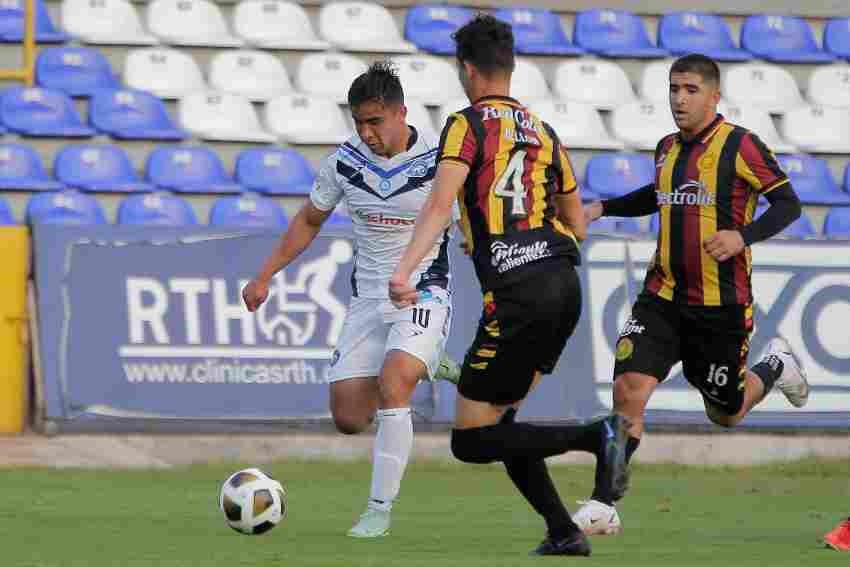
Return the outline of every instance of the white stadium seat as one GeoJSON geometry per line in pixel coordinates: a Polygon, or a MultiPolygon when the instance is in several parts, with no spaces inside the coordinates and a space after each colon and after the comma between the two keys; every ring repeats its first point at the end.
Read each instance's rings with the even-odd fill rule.
{"type": "Polygon", "coordinates": [[[850,110],[831,107],[813,106],[806,105],[785,113],[782,123],[782,128],[785,138],[803,151],[814,153],[834,153],[841,154],[850,153],[850,110]]]}
{"type": "Polygon", "coordinates": [[[795,80],[787,70],[777,65],[761,63],[749,63],[730,67],[723,75],[721,90],[726,98],[732,103],[756,106],[772,114],[781,114],[803,105],[804,101],[795,80]]]}
{"type": "Polygon", "coordinates": [[[63,0],[61,15],[63,28],[73,36],[86,43],[111,45],[153,45],[159,42],[157,38],[145,31],[134,6],[127,0],[100,0],[96,2],[89,0],[63,0]]]}
{"type": "Polygon", "coordinates": [[[440,134],[435,129],[433,121],[430,114],[425,105],[418,101],[405,100],[405,104],[407,108],[407,123],[413,126],[424,135],[430,136],[435,138],[440,134]]]}
{"type": "Polygon", "coordinates": [[[598,111],[592,106],[585,103],[573,101],[556,101],[551,99],[534,102],[529,104],[530,109],[553,128],[562,144],[568,148],[607,149],[623,149],[625,144],[611,138],[607,132],[598,111]]]}
{"type": "Polygon", "coordinates": [[[340,144],[347,140],[352,134],[351,128],[337,103],[330,99],[321,97],[289,94],[275,98],[266,105],[266,121],[269,128],[275,135],[292,144],[340,144]]]}
{"type": "Polygon", "coordinates": [[[203,91],[207,89],[201,70],[189,54],[170,48],[143,48],[130,51],[127,56],[123,72],[125,84],[130,87],[151,92],[160,98],[169,99],[179,98],[193,92],[203,91]]]}
{"type": "Polygon", "coordinates": [[[775,153],[795,153],[798,149],[783,140],[779,134],[770,115],[766,111],[754,106],[732,104],[722,100],[718,110],[729,122],[743,127],[753,132],[775,153]]]}
{"type": "Polygon", "coordinates": [[[615,108],[612,117],[612,129],[614,137],[622,141],[629,147],[642,150],[654,150],[661,138],[677,130],[668,105],[646,101],[637,101],[615,108]]]}
{"type": "Polygon", "coordinates": [[[512,97],[524,103],[533,100],[537,100],[549,98],[552,96],[542,71],[537,65],[527,59],[517,58],[515,68],[512,77],[510,87],[510,93],[512,97]]]}
{"type": "Polygon", "coordinates": [[[588,103],[601,110],[611,110],[618,106],[635,101],[635,95],[630,81],[624,70],[614,62],[594,59],[580,59],[563,62],[555,68],[554,86],[555,96],[561,99],[588,103]]]}
{"type": "Polygon", "coordinates": [[[665,59],[652,62],[646,65],[642,73],[639,91],[640,97],[649,101],[661,103],[669,103],[670,84],[669,79],[669,72],[674,60],[669,60],[665,59]]]}
{"type": "Polygon", "coordinates": [[[222,13],[216,4],[208,0],[153,0],[147,7],[147,20],[149,29],[165,43],[179,45],[209,47],[239,47],[244,43],[229,32],[222,13]]]}
{"type": "Polygon", "coordinates": [[[850,107],[850,65],[842,64],[840,65],[829,65],[817,67],[809,76],[807,90],[808,99],[814,104],[824,106],[846,108],[850,107]]]}
{"type": "Polygon", "coordinates": [[[237,35],[250,44],[262,48],[296,50],[325,50],[331,46],[328,42],[318,39],[303,8],[296,3],[280,0],[243,0],[236,5],[234,12],[234,29],[237,35]]]}
{"type": "Polygon", "coordinates": [[[469,101],[464,95],[464,97],[460,97],[445,102],[439,107],[437,127],[439,131],[442,131],[450,114],[464,109],[471,105],[469,101]]]}
{"type": "Polygon", "coordinates": [[[319,28],[322,37],[339,48],[350,51],[411,53],[417,50],[413,44],[403,40],[390,12],[382,6],[369,2],[341,1],[323,4],[319,14],[319,28]]]}
{"type": "Polygon", "coordinates": [[[356,77],[367,71],[367,65],[361,60],[351,55],[339,53],[311,53],[302,58],[297,70],[296,79],[296,84],[300,92],[329,98],[340,104],[347,104],[347,96],[349,87],[356,77]]]}
{"type": "Polygon", "coordinates": [[[448,100],[465,96],[458,78],[456,67],[447,61],[430,55],[410,55],[393,57],[393,61],[396,65],[406,98],[414,99],[422,102],[427,105],[439,105],[448,100]]]}
{"type": "Polygon", "coordinates": [[[210,62],[209,75],[210,86],[217,91],[239,94],[252,101],[265,102],[277,96],[292,92],[292,86],[282,62],[274,55],[264,51],[244,50],[227,50],[217,54],[210,62]]]}
{"type": "Polygon", "coordinates": [[[252,104],[244,97],[230,93],[211,92],[194,93],[181,98],[179,106],[180,121],[183,127],[202,139],[239,142],[273,142],[276,138],[263,130],[252,104]]]}

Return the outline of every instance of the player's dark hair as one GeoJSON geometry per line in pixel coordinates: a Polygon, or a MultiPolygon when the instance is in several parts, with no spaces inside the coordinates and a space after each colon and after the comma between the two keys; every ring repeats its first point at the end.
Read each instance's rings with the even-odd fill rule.
{"type": "Polygon", "coordinates": [[[498,73],[509,73],[513,71],[515,66],[514,47],[514,37],[510,24],[499,20],[491,15],[478,13],[473,19],[453,33],[452,37],[456,44],[456,57],[460,63],[466,62],[472,64],[486,76],[491,76],[498,73]]]}
{"type": "Polygon", "coordinates": [[[375,101],[387,105],[399,105],[404,104],[404,95],[400,80],[396,70],[392,63],[387,61],[380,61],[372,64],[367,71],[356,78],[353,82],[348,93],[348,103],[351,108],[369,101],[375,101]]]}
{"type": "Polygon", "coordinates": [[[719,67],[714,60],[704,55],[698,54],[688,54],[677,59],[671,66],[670,73],[693,73],[699,75],[706,83],[711,82],[718,85],[720,81],[720,72],[719,67]]]}

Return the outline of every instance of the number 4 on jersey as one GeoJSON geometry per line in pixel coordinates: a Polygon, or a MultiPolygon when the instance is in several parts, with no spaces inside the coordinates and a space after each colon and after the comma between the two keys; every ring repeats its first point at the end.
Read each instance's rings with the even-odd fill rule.
{"type": "Polygon", "coordinates": [[[493,187],[494,194],[502,198],[512,198],[511,216],[526,216],[525,199],[527,192],[525,187],[522,183],[522,178],[524,171],[524,162],[526,155],[526,150],[519,150],[514,153],[505,169],[493,187]],[[507,188],[510,182],[511,187],[507,188]]]}

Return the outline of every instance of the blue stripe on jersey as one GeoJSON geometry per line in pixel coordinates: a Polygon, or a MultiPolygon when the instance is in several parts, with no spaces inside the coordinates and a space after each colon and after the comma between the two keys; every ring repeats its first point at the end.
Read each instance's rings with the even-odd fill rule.
{"type": "Polygon", "coordinates": [[[347,141],[339,148],[345,156],[367,167],[374,173],[383,179],[387,179],[391,178],[412,166],[415,161],[423,160],[429,158],[435,158],[438,148],[434,148],[416,156],[409,158],[404,162],[398,166],[390,170],[386,170],[379,166],[349,143],[347,141]]]}
{"type": "Polygon", "coordinates": [[[353,267],[350,277],[350,282],[352,293],[352,297],[358,297],[358,290],[356,277],[357,263],[357,251],[355,247],[354,255],[352,259],[352,263],[353,267]]]}
{"type": "Polygon", "coordinates": [[[436,286],[444,289],[448,287],[449,277],[449,269],[448,246],[450,240],[449,235],[449,229],[445,229],[443,239],[438,253],[426,271],[421,274],[419,283],[416,285],[417,289],[423,289],[429,286],[436,286]]]}

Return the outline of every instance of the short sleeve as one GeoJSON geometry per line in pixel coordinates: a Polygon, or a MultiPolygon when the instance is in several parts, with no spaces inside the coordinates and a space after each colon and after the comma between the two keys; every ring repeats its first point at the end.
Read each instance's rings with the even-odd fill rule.
{"type": "Polygon", "coordinates": [[[779,165],[774,155],[760,139],[756,134],[749,132],[742,137],[736,161],[736,173],[742,178],[758,193],[765,194],[789,182],[788,178],[779,165]]]}
{"type": "Polygon", "coordinates": [[[323,211],[332,211],[339,203],[342,199],[343,195],[343,190],[337,181],[333,165],[337,162],[335,153],[324,162],[317,175],[310,193],[310,200],[315,207],[323,211]]]}
{"type": "Polygon", "coordinates": [[[454,113],[448,118],[441,135],[438,153],[438,162],[445,159],[459,161],[473,168],[478,149],[478,141],[467,117],[461,113],[454,113]]]}

